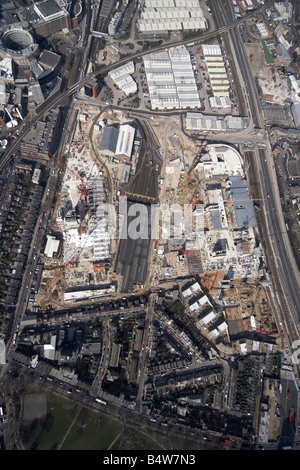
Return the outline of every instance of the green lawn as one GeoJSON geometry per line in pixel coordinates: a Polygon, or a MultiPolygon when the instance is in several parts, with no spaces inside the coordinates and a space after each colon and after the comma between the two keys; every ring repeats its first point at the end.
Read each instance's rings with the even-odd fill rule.
{"type": "MultiPolygon", "coordinates": [[[[199,447],[199,443],[183,439],[170,438],[169,433],[161,434],[149,429],[140,430],[126,424],[111,416],[84,407],[65,398],[46,392],[47,398],[47,416],[42,419],[36,419],[24,424],[21,430],[21,440],[26,450],[99,450],[144,450],[183,449],[187,450],[199,448],[203,448],[203,444],[199,447]]],[[[25,393],[41,393],[41,390],[31,388],[25,393]]]]}
{"type": "Polygon", "coordinates": [[[122,424],[102,414],[90,411],[86,409],[82,409],[76,421],[62,446],[62,450],[106,450],[122,430],[122,424]]]}
{"type": "MultiPolygon", "coordinates": [[[[35,419],[24,424],[21,430],[21,438],[25,449],[44,450],[105,450],[109,448],[114,449],[146,449],[153,450],[162,448],[153,439],[135,429],[126,426],[124,427],[122,422],[103,413],[94,411],[61,397],[48,393],[47,396],[47,416],[42,419],[35,419]]],[[[33,394],[33,389],[29,391],[33,394]]]]}
{"type": "Polygon", "coordinates": [[[269,49],[266,44],[265,41],[262,40],[262,45],[265,57],[268,64],[269,65],[273,64],[274,62],[273,58],[269,50],[269,49]]]}
{"type": "Polygon", "coordinates": [[[23,443],[27,449],[48,450],[57,448],[68,429],[78,411],[78,406],[61,399],[53,395],[49,395],[47,405],[47,417],[43,419],[34,420],[29,423],[25,423],[22,429],[22,439],[23,443]]]}

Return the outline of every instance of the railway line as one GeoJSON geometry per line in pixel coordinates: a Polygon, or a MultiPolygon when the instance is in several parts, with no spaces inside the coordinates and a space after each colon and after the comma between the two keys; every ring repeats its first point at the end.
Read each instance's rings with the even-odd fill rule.
{"type": "MultiPolygon", "coordinates": [[[[108,25],[110,20],[111,7],[109,10],[110,3],[106,3],[104,0],[101,6],[98,11],[97,17],[93,26],[93,30],[100,33],[107,33],[108,29],[108,25]]],[[[89,52],[88,56],[92,62],[95,62],[96,52],[100,49],[100,45],[103,38],[92,36],[90,44],[89,52]]]]}
{"type": "Polygon", "coordinates": [[[137,126],[142,138],[141,151],[138,162],[137,170],[135,175],[125,187],[125,193],[132,202],[153,203],[157,201],[158,195],[158,177],[161,167],[161,161],[157,153],[158,143],[156,141],[147,121],[143,120],[135,119],[137,126]]]}
{"type": "MultiPolygon", "coordinates": [[[[129,55],[115,62],[97,70],[92,74],[88,74],[83,77],[70,88],[72,89],[65,89],[62,93],[55,97],[51,96],[43,103],[43,110],[38,113],[32,121],[18,128],[21,131],[19,135],[2,156],[0,164],[0,172],[4,167],[9,159],[14,153],[20,144],[22,139],[29,131],[34,124],[45,114],[51,110],[64,103],[65,99],[72,95],[86,83],[91,77],[105,74],[112,69],[134,59],[142,57],[150,53],[148,50],[144,51],[139,51],[129,55]]],[[[192,39],[181,40],[163,44],[163,45],[152,48],[151,53],[158,52],[167,48],[176,46],[193,44],[199,41],[203,42],[219,34],[222,34],[229,31],[239,25],[242,24],[256,14],[270,7],[276,0],[268,0],[266,3],[248,14],[237,20],[233,21],[227,25],[212,31],[206,33],[202,33],[192,39]]],[[[97,19],[96,25],[99,24],[99,28],[106,28],[105,18],[100,16],[97,19]]],[[[91,55],[96,43],[95,40],[100,38],[92,38],[89,55],[91,55]]]]}
{"type": "MultiPolygon", "coordinates": [[[[253,167],[252,171],[256,171],[259,176],[259,184],[265,201],[264,206],[264,214],[262,222],[263,237],[267,246],[266,251],[268,263],[271,269],[271,275],[272,281],[281,313],[280,317],[284,326],[284,332],[291,336],[299,333],[300,311],[300,303],[298,294],[300,282],[299,271],[296,264],[284,225],[284,223],[277,182],[270,156],[268,150],[258,149],[255,153],[255,158],[251,163],[253,167]]],[[[260,99],[253,75],[245,52],[238,28],[234,27],[230,32],[234,51],[241,73],[241,86],[244,90],[249,114],[255,128],[264,128],[264,122],[260,99]]],[[[231,2],[226,0],[227,13],[223,4],[219,1],[220,10],[224,18],[229,17],[229,22],[233,17],[231,2]]],[[[299,375],[300,370],[296,370],[299,375]]]]}

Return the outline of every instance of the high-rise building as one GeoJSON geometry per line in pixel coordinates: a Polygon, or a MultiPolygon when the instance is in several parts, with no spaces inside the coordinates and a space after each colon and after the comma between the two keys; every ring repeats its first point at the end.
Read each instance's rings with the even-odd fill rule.
{"type": "Polygon", "coordinates": [[[38,3],[35,3],[33,7],[34,11],[38,17],[38,20],[32,23],[32,29],[35,34],[38,38],[45,38],[50,36],[55,33],[64,29],[71,30],[72,28],[71,24],[70,15],[68,11],[55,0],[49,0],[38,3]]]}
{"type": "Polygon", "coordinates": [[[85,95],[95,98],[99,95],[100,90],[100,86],[96,79],[91,78],[85,85],[84,89],[85,95]]]}

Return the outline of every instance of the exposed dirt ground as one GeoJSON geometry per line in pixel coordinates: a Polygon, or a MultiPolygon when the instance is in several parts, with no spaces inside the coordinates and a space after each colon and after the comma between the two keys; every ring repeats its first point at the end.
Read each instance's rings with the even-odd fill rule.
{"type": "Polygon", "coordinates": [[[264,55],[261,43],[249,43],[244,45],[254,76],[257,80],[263,95],[273,95],[272,101],[283,102],[289,96],[288,82],[287,78],[279,75],[275,67],[268,65],[264,55]]]}

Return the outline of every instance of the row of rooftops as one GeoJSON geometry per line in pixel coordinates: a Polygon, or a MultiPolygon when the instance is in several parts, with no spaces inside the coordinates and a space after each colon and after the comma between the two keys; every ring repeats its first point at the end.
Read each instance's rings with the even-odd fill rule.
{"type": "Polygon", "coordinates": [[[207,29],[207,22],[203,15],[203,12],[198,0],[164,0],[145,0],[143,3],[141,14],[137,24],[138,28],[141,33],[154,33],[157,31],[181,30],[196,29],[207,29]]]}
{"type": "Polygon", "coordinates": [[[196,84],[189,51],[184,47],[180,47],[175,49],[171,49],[165,52],[150,54],[144,57],[144,64],[152,107],[160,109],[177,107],[185,108],[190,107],[192,108],[201,106],[199,95],[196,84]]]}
{"type": "MultiPolygon", "coordinates": [[[[202,290],[201,286],[196,280],[191,283],[182,287],[181,292],[182,297],[188,302],[188,307],[190,314],[196,313],[198,315],[197,320],[197,325],[200,327],[205,327],[217,320],[217,314],[210,301],[208,297],[202,290]]],[[[215,337],[227,330],[228,326],[224,318],[211,328],[210,336],[215,337]]]]}
{"type": "Polygon", "coordinates": [[[66,9],[66,2],[53,0],[46,0],[20,9],[16,11],[17,16],[21,22],[27,22],[30,24],[32,24],[43,21],[50,21],[57,18],[67,15],[68,13],[66,9]]]}
{"type": "Polygon", "coordinates": [[[201,130],[226,131],[232,131],[241,130],[247,128],[249,123],[249,119],[245,117],[229,115],[222,117],[214,115],[208,115],[200,113],[192,112],[187,112],[185,118],[185,123],[188,130],[194,131],[201,130]]]}

